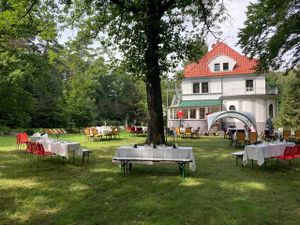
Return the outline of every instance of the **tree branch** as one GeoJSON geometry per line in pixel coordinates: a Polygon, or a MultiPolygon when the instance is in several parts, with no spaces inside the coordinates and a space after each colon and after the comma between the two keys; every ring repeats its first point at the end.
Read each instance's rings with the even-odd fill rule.
{"type": "Polygon", "coordinates": [[[36,4],[38,3],[38,0],[34,0],[23,16],[20,17],[15,24],[12,25],[12,27],[16,26],[17,24],[29,14],[30,14],[31,11],[35,5],[36,4]]]}
{"type": "MultiPolygon", "coordinates": [[[[211,33],[212,34],[214,38],[218,39],[218,38],[215,33],[215,32],[212,31],[210,27],[211,27],[211,26],[208,20],[208,11],[205,6],[203,2],[203,0],[200,0],[199,3],[201,5],[202,13],[202,18],[204,21],[204,25],[206,26],[208,33],[211,33]]],[[[222,0],[220,11],[222,11],[223,8],[224,10],[224,1],[222,0]]]]}

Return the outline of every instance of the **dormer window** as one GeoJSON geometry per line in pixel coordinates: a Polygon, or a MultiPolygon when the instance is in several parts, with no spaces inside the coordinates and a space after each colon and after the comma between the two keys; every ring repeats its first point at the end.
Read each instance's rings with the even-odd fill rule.
{"type": "Polygon", "coordinates": [[[216,73],[224,72],[233,71],[235,66],[237,62],[233,58],[228,55],[224,54],[221,54],[217,56],[210,61],[209,60],[208,66],[210,71],[216,73]]]}
{"type": "Polygon", "coordinates": [[[214,71],[220,71],[220,63],[215,63],[214,66],[214,71]]]}
{"type": "Polygon", "coordinates": [[[223,71],[228,71],[229,69],[229,63],[223,63],[223,71]]]}

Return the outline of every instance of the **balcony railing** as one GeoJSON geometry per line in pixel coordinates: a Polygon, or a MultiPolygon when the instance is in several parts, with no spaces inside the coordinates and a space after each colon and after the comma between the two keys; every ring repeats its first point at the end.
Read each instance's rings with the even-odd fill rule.
{"type": "Polygon", "coordinates": [[[271,95],[277,95],[278,93],[278,91],[276,87],[266,87],[266,94],[271,95]]]}
{"type": "Polygon", "coordinates": [[[276,87],[267,87],[265,88],[261,87],[263,88],[252,88],[254,89],[248,88],[240,88],[224,89],[223,92],[223,96],[241,95],[262,95],[266,94],[269,95],[276,95],[278,92],[276,87]]]}

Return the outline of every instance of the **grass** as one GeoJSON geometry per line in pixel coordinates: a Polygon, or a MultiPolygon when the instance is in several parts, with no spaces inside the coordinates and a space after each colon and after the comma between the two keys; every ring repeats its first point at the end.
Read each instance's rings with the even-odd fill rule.
{"type": "Polygon", "coordinates": [[[263,167],[256,166],[252,171],[250,164],[243,168],[235,165],[235,160],[229,153],[236,150],[229,147],[228,141],[220,137],[202,137],[198,139],[180,139],[175,141],[181,146],[193,146],[197,167],[195,172],[187,171],[187,178],[180,178],[176,164],[135,165],[132,172],[129,176],[123,177],[119,165],[110,161],[116,148],[121,145],[131,145],[144,142],[145,137],[131,137],[123,133],[120,140],[93,142],[86,142],[81,135],[65,135],[61,139],[76,141],[80,141],[83,147],[93,150],[89,164],[81,165],[79,161],[74,165],[68,163],[63,166],[61,162],[57,162],[56,158],[44,159],[38,163],[34,161],[30,163],[20,151],[15,151],[15,137],[0,137],[0,224],[67,224],[136,225],[162,225],[221,224],[252,224],[288,224],[300,224],[300,161],[296,162],[290,168],[283,163],[279,165],[273,164],[270,170],[265,171],[263,167]]]}

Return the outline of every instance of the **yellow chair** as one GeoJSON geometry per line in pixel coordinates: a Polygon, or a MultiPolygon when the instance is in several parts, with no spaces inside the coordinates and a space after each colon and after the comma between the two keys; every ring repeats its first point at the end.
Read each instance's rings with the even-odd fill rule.
{"type": "Polygon", "coordinates": [[[291,130],[283,130],[283,138],[285,141],[289,141],[291,137],[291,130]]]}
{"type": "Polygon", "coordinates": [[[90,140],[93,135],[91,133],[90,128],[85,128],[84,131],[85,138],[88,140],[90,140]]]}
{"type": "Polygon", "coordinates": [[[185,136],[190,136],[191,139],[193,136],[192,127],[186,127],[185,129],[184,136],[187,137],[185,136]]]}
{"type": "Polygon", "coordinates": [[[250,132],[249,135],[249,144],[254,144],[257,140],[258,136],[256,132],[250,132]]]}
{"type": "Polygon", "coordinates": [[[235,147],[241,146],[242,142],[245,146],[245,132],[239,131],[237,131],[236,134],[235,147]]]}
{"type": "Polygon", "coordinates": [[[93,127],[92,129],[91,127],[91,134],[93,139],[101,139],[102,138],[102,134],[98,132],[98,130],[97,129],[93,127]]]}
{"type": "Polygon", "coordinates": [[[179,127],[176,127],[175,129],[176,137],[181,137],[181,132],[179,127]]]}
{"type": "Polygon", "coordinates": [[[295,142],[298,142],[296,143],[300,142],[300,129],[299,129],[295,131],[295,137],[294,138],[295,142]]]}
{"type": "Polygon", "coordinates": [[[114,137],[118,137],[118,139],[120,139],[119,132],[119,127],[113,127],[112,130],[112,136],[114,137]]]}

